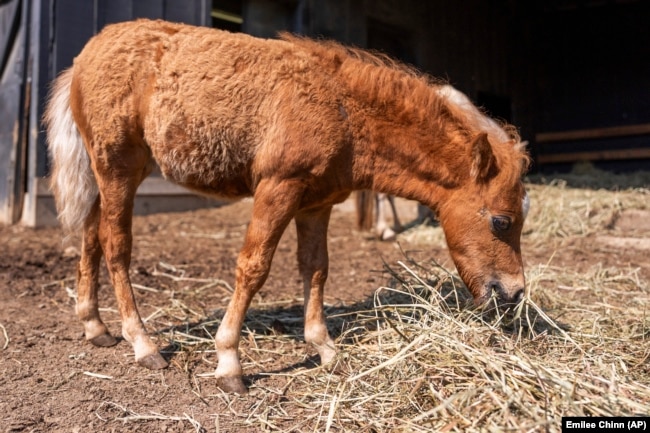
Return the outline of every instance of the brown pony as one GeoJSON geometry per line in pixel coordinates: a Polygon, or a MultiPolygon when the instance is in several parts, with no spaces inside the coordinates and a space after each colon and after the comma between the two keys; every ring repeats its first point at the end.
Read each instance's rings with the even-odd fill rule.
{"type": "Polygon", "coordinates": [[[305,283],[305,340],[317,347],[322,364],[335,358],[335,346],[327,330],[323,308],[323,288],[328,274],[327,229],[332,206],[346,199],[352,190],[369,189],[419,201],[437,212],[458,271],[479,305],[493,297],[502,305],[519,301],[525,288],[519,239],[526,212],[526,194],[520,178],[529,160],[513,128],[503,128],[476,109],[462,93],[390,60],[331,42],[320,42],[284,35],[281,40],[263,40],[240,34],[159,21],[140,20],[108,26],[88,42],[71,67],[56,78],[45,116],[53,168],[52,182],[62,225],[68,232],[83,231],[76,312],[83,323],[86,338],[99,347],[117,343],[99,317],[97,296],[99,264],[103,254],[118,301],[123,337],[133,346],[137,363],[154,370],[168,365],[145,331],[134,301],[129,275],[132,241],[132,210],[137,187],[157,163],[166,178],[202,194],[232,198],[254,196],[252,216],[237,263],[235,290],[216,336],[218,384],[224,391],[246,392],[238,352],[240,333],[247,308],[267,277],[273,253],[285,228],[293,218],[297,226],[299,271],[305,283]]]}

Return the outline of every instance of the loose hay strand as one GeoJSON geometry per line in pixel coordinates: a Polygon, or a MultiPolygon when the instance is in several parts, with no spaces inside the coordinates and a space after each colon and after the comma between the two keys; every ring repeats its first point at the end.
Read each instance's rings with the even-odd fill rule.
{"type": "Polygon", "coordinates": [[[84,370],[83,374],[90,377],[107,380],[112,380],[113,378],[112,376],[96,373],[85,371],[84,370]]]}
{"type": "Polygon", "coordinates": [[[205,433],[206,431],[203,427],[197,420],[185,413],[181,416],[169,416],[153,412],[149,414],[139,414],[115,402],[102,402],[95,412],[96,416],[100,419],[105,421],[109,419],[102,417],[99,413],[100,411],[105,410],[118,411],[120,414],[111,418],[113,419],[125,423],[130,423],[144,421],[150,421],[154,420],[159,421],[173,421],[188,422],[194,429],[196,433],[205,433]]]}

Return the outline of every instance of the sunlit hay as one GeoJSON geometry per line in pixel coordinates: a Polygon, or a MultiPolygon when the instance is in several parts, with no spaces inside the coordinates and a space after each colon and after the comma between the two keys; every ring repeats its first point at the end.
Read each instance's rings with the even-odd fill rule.
{"type": "Polygon", "coordinates": [[[634,189],[619,191],[583,189],[569,188],[565,181],[554,181],[547,185],[526,184],[531,203],[529,215],[523,229],[523,238],[534,244],[540,244],[552,241],[557,241],[574,236],[584,237],[594,234],[601,234],[614,228],[617,219],[624,210],[631,209],[648,209],[650,205],[650,190],[644,190],[634,189]]]}
{"type": "Polygon", "coordinates": [[[650,319],[646,310],[650,302],[649,287],[634,268],[604,268],[598,265],[580,273],[557,267],[540,265],[527,269],[528,293],[524,302],[507,314],[484,315],[474,308],[470,293],[452,273],[433,262],[415,262],[408,259],[386,268],[391,282],[378,289],[373,297],[352,306],[327,306],[328,322],[336,338],[339,354],[334,365],[318,368],[312,351],[303,344],[301,307],[252,308],[247,318],[240,348],[245,373],[259,378],[251,384],[251,397],[226,397],[201,390],[214,388],[212,375],[217,362],[212,339],[223,313],[201,318],[177,302],[162,310],[157,320],[178,323],[160,333],[175,351],[173,364],[189,374],[197,384],[193,391],[207,401],[227,398],[229,406],[240,400],[246,409],[220,413],[221,424],[249,429],[275,427],[283,431],[478,431],[560,431],[562,416],[622,416],[646,413],[650,403],[650,319]],[[193,318],[187,323],[178,322],[183,313],[193,318]]]}
{"type": "Polygon", "coordinates": [[[375,317],[356,320],[351,336],[345,333],[339,339],[342,352],[338,366],[345,374],[299,374],[287,393],[304,404],[323,407],[320,429],[328,425],[348,431],[352,427],[361,431],[493,431],[560,430],[561,416],[578,415],[618,416],[645,413],[650,402],[649,374],[646,360],[650,353],[646,314],[642,307],[650,301],[646,286],[638,286],[633,273],[595,270],[585,275],[566,276],[550,268],[535,269],[530,278],[534,293],[540,293],[554,308],[546,311],[528,297],[518,313],[517,326],[509,328],[502,316],[486,322],[474,309],[464,307],[470,296],[444,270],[436,266],[422,269],[417,273],[406,265],[393,269],[396,285],[380,289],[375,296],[375,317]],[[556,289],[556,279],[568,284],[584,284],[629,306],[626,312],[607,303],[587,307],[579,300],[564,297],[564,289],[556,289]],[[573,317],[570,324],[553,318],[567,313],[573,317]],[[355,332],[365,325],[366,333],[355,332]]]}
{"type": "Polygon", "coordinates": [[[431,247],[446,248],[446,242],[444,233],[442,229],[439,225],[423,224],[425,225],[418,225],[411,227],[398,235],[397,240],[406,242],[415,245],[426,245],[431,247]]]}

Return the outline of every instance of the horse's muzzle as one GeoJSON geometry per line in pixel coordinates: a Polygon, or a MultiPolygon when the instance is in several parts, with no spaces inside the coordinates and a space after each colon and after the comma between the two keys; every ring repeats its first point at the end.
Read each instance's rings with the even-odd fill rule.
{"type": "Polygon", "coordinates": [[[524,289],[523,287],[507,290],[504,286],[501,281],[493,280],[488,283],[488,295],[495,294],[498,302],[501,307],[506,307],[515,305],[519,303],[523,300],[524,294],[524,289]]]}

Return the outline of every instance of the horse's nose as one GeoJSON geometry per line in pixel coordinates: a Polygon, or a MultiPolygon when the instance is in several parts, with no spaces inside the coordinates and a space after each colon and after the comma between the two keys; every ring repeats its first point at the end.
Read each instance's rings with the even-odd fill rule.
{"type": "Polygon", "coordinates": [[[496,294],[498,302],[502,305],[506,304],[518,304],[523,299],[524,295],[524,288],[519,288],[511,292],[506,290],[501,282],[497,280],[492,280],[488,285],[489,290],[496,294]]]}

